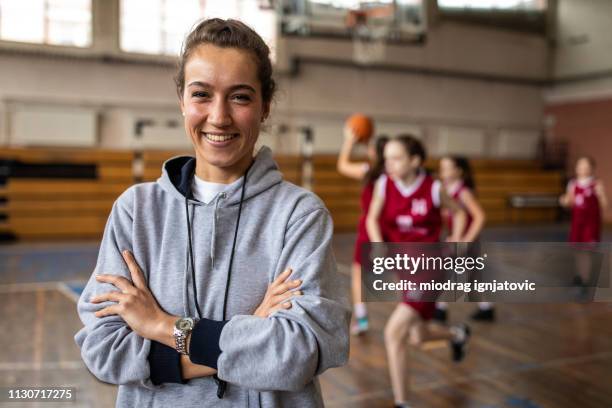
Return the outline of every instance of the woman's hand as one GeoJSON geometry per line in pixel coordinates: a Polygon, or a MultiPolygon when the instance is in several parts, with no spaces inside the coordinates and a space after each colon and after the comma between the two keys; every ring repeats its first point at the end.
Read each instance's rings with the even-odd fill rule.
{"type": "Polygon", "coordinates": [[[357,142],[357,138],[353,130],[350,126],[346,125],[343,127],[343,131],[344,141],[345,143],[351,146],[355,144],[357,142]]]}
{"type": "MultiPolygon", "coordinates": [[[[97,295],[90,299],[90,303],[100,303],[110,301],[115,303],[96,312],[95,316],[99,318],[112,315],[119,315],[131,329],[143,338],[154,339],[159,335],[162,327],[172,326],[176,318],[163,311],[150,291],[146,282],[142,271],[129,251],[123,251],[122,255],[130,271],[132,280],[131,282],[123,276],[102,274],[96,276],[97,281],[112,284],[121,291],[113,291],[97,295]]],[[[171,331],[168,336],[172,335],[171,331]]]]}
{"type": "Polygon", "coordinates": [[[566,207],[566,208],[571,206],[571,203],[570,198],[568,193],[561,195],[559,199],[559,203],[562,207],[566,207]]]}
{"type": "Polygon", "coordinates": [[[266,318],[278,310],[291,308],[291,304],[290,299],[296,296],[301,296],[303,292],[295,290],[302,284],[301,280],[286,281],[292,272],[292,269],[287,268],[269,285],[263,300],[253,314],[253,315],[266,318]]]}

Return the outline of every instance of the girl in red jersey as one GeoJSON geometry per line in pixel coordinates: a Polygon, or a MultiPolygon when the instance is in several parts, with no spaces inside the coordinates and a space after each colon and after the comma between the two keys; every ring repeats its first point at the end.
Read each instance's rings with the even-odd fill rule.
{"type": "MultiPolygon", "coordinates": [[[[465,229],[460,239],[461,242],[472,242],[476,241],[484,225],[485,219],[485,214],[474,193],[475,185],[470,164],[466,158],[459,156],[446,156],[441,159],[439,165],[439,175],[445,190],[450,197],[465,210],[467,216],[465,229]]],[[[494,312],[493,305],[489,302],[479,302],[477,311],[471,315],[474,320],[485,321],[494,321],[494,312]]],[[[447,321],[447,303],[439,301],[436,305],[436,310],[434,314],[434,319],[443,322],[447,321]]],[[[445,220],[450,232],[453,228],[453,219],[450,213],[445,212],[445,220]]]]}
{"type": "Polygon", "coordinates": [[[560,199],[561,206],[572,208],[572,219],[569,240],[571,242],[581,242],[586,243],[599,242],[601,238],[601,211],[607,207],[607,199],[602,182],[594,177],[595,161],[589,157],[582,157],[577,160],[575,170],[577,177],[569,181],[566,192],[560,199]]]}
{"type": "MultiPolygon", "coordinates": [[[[560,196],[560,204],[565,207],[572,207],[572,218],[569,238],[569,242],[576,243],[598,243],[601,238],[601,213],[607,207],[608,201],[602,182],[594,177],[595,163],[591,157],[582,157],[577,160],[575,168],[576,177],[569,181],[565,195],[560,196]]],[[[577,254],[577,273],[574,283],[579,286],[589,286],[590,277],[591,261],[589,254],[583,252],[577,254]]]]}
{"type": "Polygon", "coordinates": [[[367,214],[373,194],[375,180],[384,172],[383,149],[389,137],[381,136],[368,146],[369,162],[354,162],[350,160],[351,153],[357,142],[356,137],[350,127],[346,126],[344,130],[344,142],[341,148],[337,164],[337,170],[342,174],[347,177],[363,181],[364,185],[361,195],[361,214],[358,225],[357,238],[355,243],[354,254],[351,270],[351,290],[354,307],[353,311],[354,321],[351,327],[351,334],[358,335],[368,331],[368,323],[367,310],[365,304],[361,298],[361,261],[362,245],[369,242],[365,224],[367,214]]]}
{"type": "MultiPolygon", "coordinates": [[[[441,207],[447,208],[454,213],[453,231],[448,241],[458,241],[465,227],[465,213],[443,190],[439,181],[434,181],[422,168],[426,155],[423,145],[412,136],[402,135],[389,140],[384,150],[386,175],[382,175],[376,182],[374,194],[368,214],[366,224],[371,242],[412,242],[435,243],[439,241],[442,224],[441,207]]],[[[384,334],[392,386],[396,406],[403,407],[408,405],[407,345],[409,339],[412,346],[418,346],[428,340],[445,339],[449,340],[455,361],[459,361],[464,357],[465,345],[469,337],[469,329],[465,324],[449,328],[441,326],[428,324],[435,309],[435,302],[411,301],[405,293],[405,300],[396,307],[385,326],[384,334]]]]}

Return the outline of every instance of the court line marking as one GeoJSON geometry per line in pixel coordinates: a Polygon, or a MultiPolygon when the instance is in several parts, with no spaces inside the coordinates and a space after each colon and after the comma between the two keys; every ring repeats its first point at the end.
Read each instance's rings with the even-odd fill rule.
{"type": "Polygon", "coordinates": [[[17,283],[5,284],[0,284],[0,295],[4,294],[28,292],[47,291],[51,291],[56,290],[64,295],[69,299],[75,302],[78,302],[79,296],[70,289],[68,285],[71,284],[85,285],[87,283],[84,279],[83,281],[62,281],[40,282],[17,283]]]}
{"type": "Polygon", "coordinates": [[[63,282],[55,281],[51,281],[49,282],[38,282],[18,283],[0,284],[0,294],[14,293],[25,292],[34,292],[38,290],[57,290],[58,285],[63,282]]]}
{"type": "Polygon", "coordinates": [[[341,263],[337,263],[337,271],[344,275],[351,276],[351,267],[352,266],[341,263]]]}
{"type": "MultiPolygon", "coordinates": [[[[57,290],[76,303],[78,303],[80,296],[75,293],[68,285],[70,283],[77,283],[75,282],[60,282],[58,285],[57,290]]],[[[87,284],[83,280],[82,285],[87,284]]]]}

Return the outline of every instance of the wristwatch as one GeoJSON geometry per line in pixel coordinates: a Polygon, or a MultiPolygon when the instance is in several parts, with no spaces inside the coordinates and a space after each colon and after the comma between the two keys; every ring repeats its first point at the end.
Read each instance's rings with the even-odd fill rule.
{"type": "Polygon", "coordinates": [[[175,340],[175,347],[178,352],[185,355],[189,355],[186,345],[186,341],[187,337],[194,327],[197,321],[196,319],[189,317],[184,317],[178,319],[175,323],[173,331],[173,335],[175,340]]]}

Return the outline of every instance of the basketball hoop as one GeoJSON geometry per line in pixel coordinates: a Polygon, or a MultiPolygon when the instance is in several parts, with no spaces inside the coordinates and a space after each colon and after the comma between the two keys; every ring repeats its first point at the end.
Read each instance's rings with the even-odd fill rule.
{"type": "Polygon", "coordinates": [[[382,8],[375,8],[364,10],[349,10],[345,22],[352,35],[353,43],[353,59],[357,64],[364,65],[369,65],[378,62],[383,61],[385,57],[386,45],[390,30],[390,24],[375,24],[372,22],[373,18],[385,17],[393,10],[386,7],[382,8]]]}
{"type": "Polygon", "coordinates": [[[386,45],[388,30],[383,27],[369,27],[365,25],[356,30],[353,36],[353,58],[356,63],[363,65],[369,65],[374,63],[383,61],[385,57],[386,45]]]}

